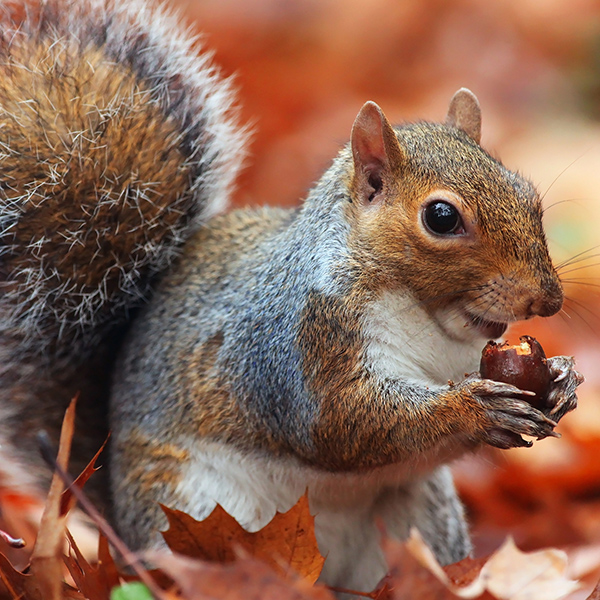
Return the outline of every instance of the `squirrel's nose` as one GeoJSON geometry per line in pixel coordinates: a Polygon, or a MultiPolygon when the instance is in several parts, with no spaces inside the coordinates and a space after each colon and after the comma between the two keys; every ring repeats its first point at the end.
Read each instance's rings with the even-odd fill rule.
{"type": "Polygon", "coordinates": [[[562,307],[564,297],[562,287],[558,281],[554,281],[548,284],[542,285],[539,295],[531,299],[528,309],[529,316],[535,316],[548,317],[557,313],[562,307]]]}

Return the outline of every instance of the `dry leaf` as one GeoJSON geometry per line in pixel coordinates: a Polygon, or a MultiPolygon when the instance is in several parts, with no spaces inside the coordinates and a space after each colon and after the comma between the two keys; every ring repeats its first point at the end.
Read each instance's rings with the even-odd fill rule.
{"type": "MultiPolygon", "coordinates": [[[[64,536],[66,515],[60,513],[61,497],[64,487],[62,479],[55,473],[53,477],[42,517],[38,534],[31,558],[31,572],[44,600],[61,600],[63,557],[64,536]]],[[[71,402],[65,414],[61,431],[57,462],[66,471],[67,469],[74,430],[76,397],[71,402]]]]}
{"type": "MultiPolygon", "coordinates": [[[[108,441],[108,437],[94,456],[77,478],[74,480],[73,485],[81,489],[93,474],[93,473],[99,469],[95,466],[99,457],[103,451],[108,441]]],[[[75,505],[76,501],[70,488],[68,488],[62,492],[61,498],[60,513],[61,516],[66,515],[75,505]]]]}
{"type": "MultiPolygon", "coordinates": [[[[393,592],[389,597],[394,600],[455,600],[456,596],[448,589],[448,582],[444,580],[445,576],[441,568],[434,559],[433,568],[439,570],[437,575],[432,572],[428,564],[424,564],[416,557],[406,543],[402,543],[387,537],[383,538],[382,545],[389,568],[389,576],[391,581],[388,585],[393,588],[393,592]]],[[[418,542],[424,545],[420,537],[416,533],[418,542]]]]}
{"type": "Polygon", "coordinates": [[[36,586],[32,584],[33,576],[19,572],[15,569],[7,558],[2,554],[0,554],[0,576],[11,598],[15,600],[44,600],[39,593],[36,586]]]}
{"type": "Polygon", "coordinates": [[[569,579],[565,575],[567,568],[567,557],[564,552],[554,549],[546,549],[528,553],[523,553],[516,547],[512,538],[508,538],[501,548],[493,555],[482,569],[480,578],[487,589],[499,599],[522,600],[556,600],[564,597],[578,587],[577,583],[569,579]]]}
{"type": "Polygon", "coordinates": [[[108,550],[108,545],[103,535],[99,536],[99,564],[92,566],[79,551],[76,542],[67,530],[67,536],[70,547],[70,553],[64,557],[64,561],[77,587],[87,600],[108,600],[112,588],[120,583],[116,567],[108,550]]]}
{"type": "Polygon", "coordinates": [[[263,561],[248,556],[239,558],[234,562],[223,564],[209,563],[179,555],[171,555],[164,553],[155,553],[151,556],[154,563],[173,578],[182,591],[184,600],[335,600],[333,595],[322,586],[314,586],[305,579],[298,578],[291,582],[289,578],[283,578],[263,561]]]}
{"type": "Polygon", "coordinates": [[[485,592],[500,600],[558,600],[576,589],[579,585],[566,577],[567,559],[565,553],[554,549],[547,549],[529,553],[520,552],[510,537],[483,565],[480,561],[468,561],[463,567],[454,569],[454,580],[443,570],[417,531],[413,530],[404,550],[400,543],[388,539],[384,540],[384,548],[396,586],[394,598],[398,600],[411,597],[409,591],[423,588],[423,592],[412,597],[422,600],[433,598],[480,598],[485,592]]]}
{"type": "Polygon", "coordinates": [[[169,529],[163,533],[164,540],[174,552],[191,557],[220,562],[231,562],[237,557],[236,547],[241,547],[252,556],[265,562],[280,572],[284,572],[288,566],[307,580],[314,583],[318,578],[325,560],[319,552],[314,531],[314,519],[309,510],[307,493],[286,513],[277,513],[271,521],[262,529],[252,533],[245,530],[219,504],[204,521],[197,521],[184,512],[162,507],[169,521],[169,529]]]}

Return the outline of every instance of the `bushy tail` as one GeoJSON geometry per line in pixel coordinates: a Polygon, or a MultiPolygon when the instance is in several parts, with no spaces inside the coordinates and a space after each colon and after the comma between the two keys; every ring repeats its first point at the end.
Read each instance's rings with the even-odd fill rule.
{"type": "Polygon", "coordinates": [[[139,0],[49,0],[32,6],[5,2],[0,13],[0,332],[21,339],[24,348],[53,352],[86,353],[107,330],[107,324],[124,320],[129,309],[146,298],[153,276],[167,267],[182,243],[202,220],[223,208],[240,164],[245,132],[239,126],[229,83],[221,78],[207,55],[199,56],[194,39],[181,30],[173,15],[139,0]]]}

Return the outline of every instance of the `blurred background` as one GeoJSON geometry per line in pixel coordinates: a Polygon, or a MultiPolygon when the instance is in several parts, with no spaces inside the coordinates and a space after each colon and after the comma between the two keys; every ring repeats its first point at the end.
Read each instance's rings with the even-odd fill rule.
{"type": "MultiPolygon", "coordinates": [[[[234,203],[296,205],[347,138],[356,113],[366,100],[377,101],[392,121],[444,118],[450,97],[458,87],[467,86],[478,95],[483,111],[483,146],[509,166],[532,178],[544,195],[546,227],[553,255],[557,265],[582,253],[581,259],[562,268],[568,300],[562,312],[551,319],[528,322],[508,332],[515,342],[520,332],[537,336],[549,355],[572,354],[588,380],[581,388],[579,409],[561,422],[562,440],[547,439],[528,449],[469,457],[456,465],[457,479],[473,524],[478,555],[493,550],[509,532],[526,549],[551,545],[600,552],[600,272],[600,22],[599,0],[202,0],[179,0],[175,2],[202,35],[204,46],[215,49],[216,59],[226,74],[234,75],[241,97],[244,118],[256,131],[234,203]]],[[[576,560],[575,576],[586,571],[576,560]]]]}

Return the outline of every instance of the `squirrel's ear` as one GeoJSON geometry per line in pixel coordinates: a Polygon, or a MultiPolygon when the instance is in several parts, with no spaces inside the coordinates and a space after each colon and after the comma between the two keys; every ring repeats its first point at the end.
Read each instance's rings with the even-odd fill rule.
{"type": "Polygon", "coordinates": [[[446,119],[446,124],[453,127],[460,129],[464,132],[477,143],[480,144],[481,132],[481,111],[478,99],[471,91],[466,88],[460,88],[451,99],[446,119]]]}
{"type": "Polygon", "coordinates": [[[362,199],[366,202],[372,202],[383,189],[383,185],[386,179],[393,176],[397,166],[402,162],[404,154],[401,148],[396,135],[391,125],[380,108],[376,103],[369,101],[363,105],[354,122],[351,135],[351,143],[355,172],[355,188],[362,199]]]}

